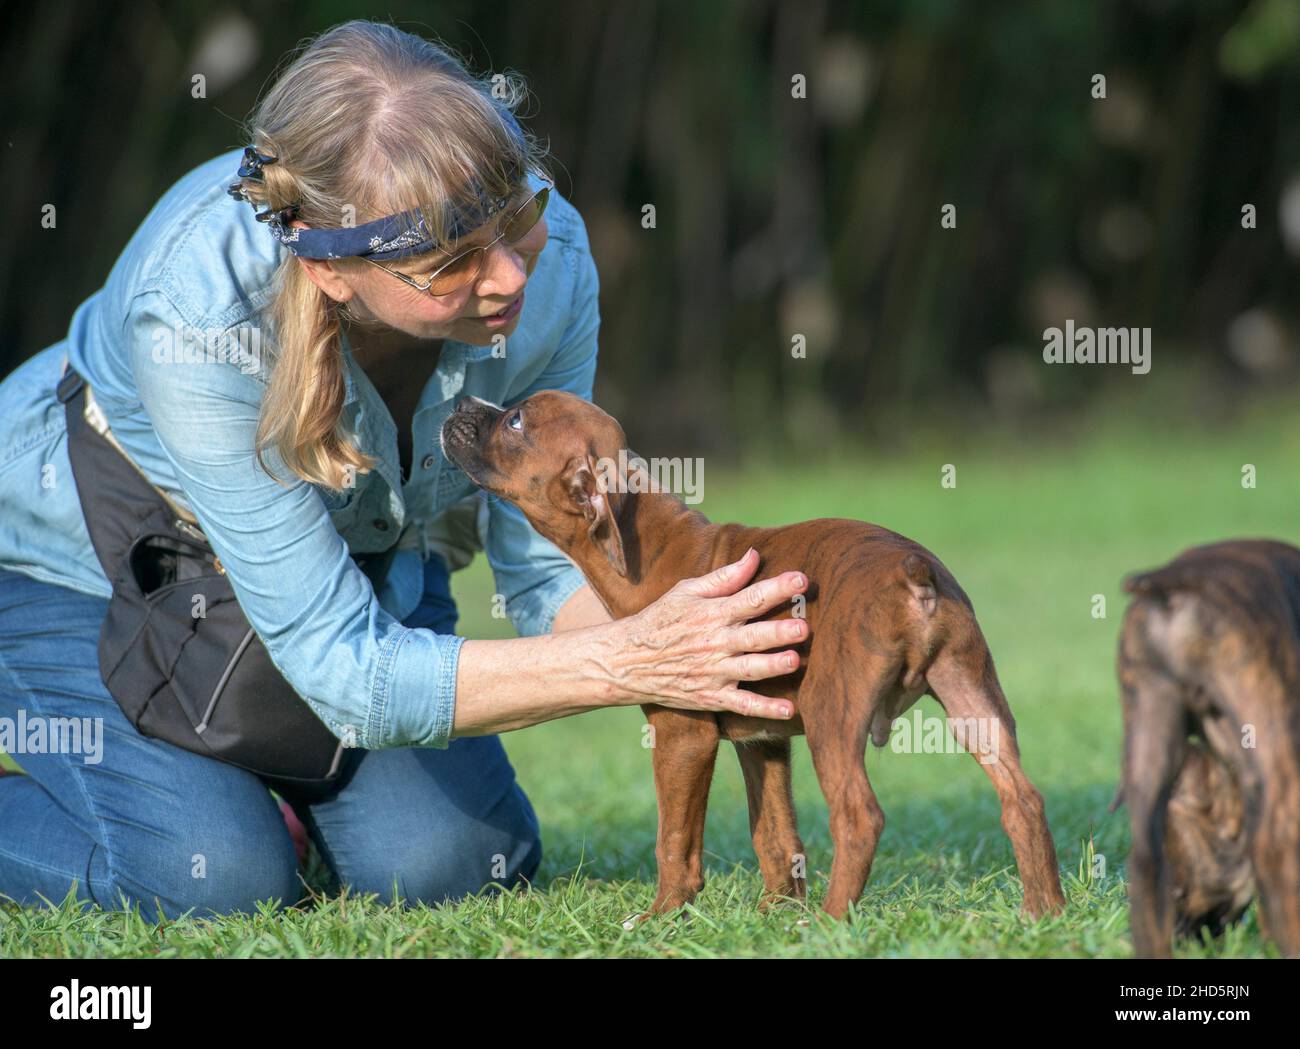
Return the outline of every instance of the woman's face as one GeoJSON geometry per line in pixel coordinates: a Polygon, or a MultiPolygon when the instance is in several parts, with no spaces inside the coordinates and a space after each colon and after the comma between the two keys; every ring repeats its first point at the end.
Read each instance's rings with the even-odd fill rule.
{"type": "MultiPolygon", "coordinates": [[[[444,296],[436,297],[416,289],[389,273],[360,260],[346,260],[343,265],[302,259],[314,281],[330,296],[348,304],[348,311],[359,320],[373,320],[419,339],[447,338],[475,345],[489,345],[496,335],[509,336],[515,331],[522,311],[525,285],[549,236],[544,215],[524,237],[512,245],[502,238],[490,248],[476,280],[444,296]]],[[[471,247],[486,245],[498,236],[495,220],[462,237],[442,252],[381,262],[384,267],[424,283],[435,269],[471,247]]]]}

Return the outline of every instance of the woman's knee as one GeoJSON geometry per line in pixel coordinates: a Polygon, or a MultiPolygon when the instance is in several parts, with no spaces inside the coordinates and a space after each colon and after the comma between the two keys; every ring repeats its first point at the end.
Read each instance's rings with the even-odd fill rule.
{"type": "Polygon", "coordinates": [[[259,820],[235,821],[216,834],[210,821],[194,832],[172,833],[147,853],[113,856],[108,864],[107,899],[97,899],[105,909],[139,904],[142,914],[152,918],[160,911],[171,920],[190,910],[192,918],[254,912],[268,900],[285,906],[297,902],[302,893],[296,854],[286,828],[280,823],[269,825],[259,820]]]}
{"type": "Polygon", "coordinates": [[[394,844],[392,849],[364,859],[364,867],[340,874],[340,880],[355,893],[376,893],[383,902],[439,904],[501,887],[512,888],[534,880],[542,858],[542,844],[537,822],[524,794],[516,786],[514,797],[495,812],[491,821],[466,822],[453,827],[430,825],[428,832],[394,844]]]}

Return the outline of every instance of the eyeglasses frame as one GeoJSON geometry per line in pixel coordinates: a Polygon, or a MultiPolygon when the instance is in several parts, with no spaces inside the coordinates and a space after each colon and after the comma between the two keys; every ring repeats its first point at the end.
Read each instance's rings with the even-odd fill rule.
{"type": "MultiPolygon", "coordinates": [[[[424,284],[406,275],[390,269],[381,263],[363,256],[359,256],[365,261],[394,277],[416,290],[437,298],[453,294],[477,280],[482,272],[484,263],[490,250],[506,236],[505,227],[544,192],[548,195],[533,225],[519,239],[531,232],[541,220],[549,200],[549,192],[554,186],[554,181],[547,179],[541,187],[507,217],[498,220],[498,235],[485,245],[476,245],[456,255],[430,274],[424,284]],[[467,255],[479,250],[483,252],[477,270],[472,277],[457,287],[441,293],[435,293],[430,290],[438,275],[467,255]]],[[[509,243],[518,243],[518,239],[509,243]]]]}

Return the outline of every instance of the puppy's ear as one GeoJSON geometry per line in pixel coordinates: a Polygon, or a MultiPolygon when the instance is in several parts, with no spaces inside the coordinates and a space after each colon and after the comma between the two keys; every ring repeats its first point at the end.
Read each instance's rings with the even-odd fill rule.
{"type": "Polygon", "coordinates": [[[582,512],[588,524],[588,534],[594,544],[601,550],[620,577],[627,578],[627,569],[618,517],[622,506],[622,493],[608,490],[608,480],[598,468],[591,455],[574,459],[567,472],[566,481],[573,504],[582,512]]]}

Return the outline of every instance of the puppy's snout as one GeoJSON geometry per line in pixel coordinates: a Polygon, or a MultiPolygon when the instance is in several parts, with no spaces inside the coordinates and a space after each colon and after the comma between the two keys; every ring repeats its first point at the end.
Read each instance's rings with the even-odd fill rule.
{"type": "Polygon", "coordinates": [[[501,409],[490,403],[469,395],[462,395],[456,401],[452,412],[444,423],[443,432],[444,439],[450,442],[465,445],[475,442],[480,436],[485,435],[490,428],[491,421],[501,413],[501,409]]]}
{"type": "Polygon", "coordinates": [[[454,444],[467,445],[477,440],[478,430],[475,419],[469,414],[462,412],[458,403],[455,413],[449,417],[444,427],[444,438],[450,443],[454,444]]]}
{"type": "Polygon", "coordinates": [[[495,422],[503,412],[499,406],[470,395],[464,395],[456,399],[453,409],[444,422],[440,434],[442,450],[451,463],[481,483],[483,474],[490,469],[485,460],[485,447],[495,422]]]}

